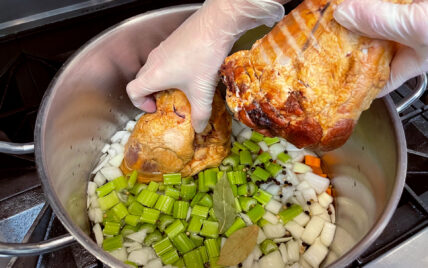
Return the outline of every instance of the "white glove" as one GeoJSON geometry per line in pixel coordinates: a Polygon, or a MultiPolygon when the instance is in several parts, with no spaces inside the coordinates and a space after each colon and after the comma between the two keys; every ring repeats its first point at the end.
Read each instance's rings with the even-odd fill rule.
{"type": "Polygon", "coordinates": [[[399,48],[392,61],[390,78],[386,86],[381,92],[378,97],[382,97],[397,88],[409,79],[423,73],[428,71],[428,1],[424,0],[414,0],[412,4],[395,4],[378,0],[346,0],[335,9],[334,17],[339,23],[348,29],[369,37],[381,39],[391,40],[404,45],[399,48]]]}
{"type": "Polygon", "coordinates": [[[213,97],[218,80],[218,70],[235,42],[241,34],[250,29],[263,24],[271,26],[282,18],[285,10],[281,4],[285,0],[207,0],[200,9],[190,17],[164,41],[150,53],[145,64],[140,70],[136,79],[127,84],[127,93],[135,106],[147,112],[154,112],[156,108],[154,101],[150,94],[166,89],[177,88],[185,93],[191,105],[192,124],[196,132],[201,133],[204,129],[211,114],[211,106],[213,97]]]}

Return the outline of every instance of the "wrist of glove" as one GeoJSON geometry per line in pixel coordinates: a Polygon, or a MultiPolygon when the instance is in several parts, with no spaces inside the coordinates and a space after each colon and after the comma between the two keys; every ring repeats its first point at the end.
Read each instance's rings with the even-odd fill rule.
{"type": "Polygon", "coordinates": [[[338,23],[350,30],[369,37],[389,40],[394,41],[402,45],[396,53],[391,64],[391,70],[390,79],[384,89],[378,97],[381,97],[396,89],[407,80],[420,74],[428,71],[428,1],[422,0],[415,0],[409,4],[398,4],[412,1],[404,0],[399,1],[395,0],[386,1],[378,0],[345,0],[336,9],[334,16],[338,23]]]}
{"type": "Polygon", "coordinates": [[[150,53],[146,62],[137,75],[136,79],[130,82],[127,87],[127,93],[135,106],[147,112],[154,112],[156,108],[153,98],[149,95],[159,91],[171,88],[178,88],[185,93],[191,105],[192,124],[196,132],[203,132],[211,113],[212,99],[218,79],[218,70],[224,59],[239,36],[246,31],[259,25],[264,24],[271,26],[282,18],[284,11],[283,6],[279,3],[285,0],[207,0],[202,7],[191,16],[164,41],[150,53]]]}

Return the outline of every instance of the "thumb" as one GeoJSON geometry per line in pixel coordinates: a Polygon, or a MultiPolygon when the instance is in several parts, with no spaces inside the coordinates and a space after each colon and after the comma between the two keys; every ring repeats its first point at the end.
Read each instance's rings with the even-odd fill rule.
{"type": "Polygon", "coordinates": [[[213,98],[212,94],[207,94],[210,96],[205,96],[205,93],[197,89],[188,88],[190,93],[186,95],[191,105],[191,111],[192,125],[196,133],[200,133],[204,131],[210,118],[212,109],[212,102],[213,98]]]}
{"type": "Polygon", "coordinates": [[[334,15],[336,21],[348,29],[369,37],[381,39],[391,40],[408,46],[414,48],[426,42],[428,35],[425,28],[428,27],[428,2],[421,1],[410,4],[396,4],[389,2],[378,0],[346,0],[336,8],[334,15]]]}

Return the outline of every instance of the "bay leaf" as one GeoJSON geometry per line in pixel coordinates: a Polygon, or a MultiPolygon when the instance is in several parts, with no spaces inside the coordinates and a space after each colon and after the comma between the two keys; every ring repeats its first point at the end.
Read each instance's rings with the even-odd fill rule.
{"type": "Polygon", "coordinates": [[[214,188],[213,195],[213,205],[214,213],[218,219],[219,225],[219,233],[223,233],[228,230],[228,228],[232,225],[234,221],[236,216],[235,201],[232,189],[228,180],[225,172],[223,177],[219,179],[217,183],[214,188]]]}
{"type": "Polygon", "coordinates": [[[257,244],[257,240],[259,229],[258,225],[253,225],[240,229],[234,232],[226,241],[224,245],[221,249],[219,258],[217,262],[218,265],[228,266],[232,266],[237,265],[245,260],[254,249],[257,244]]]}

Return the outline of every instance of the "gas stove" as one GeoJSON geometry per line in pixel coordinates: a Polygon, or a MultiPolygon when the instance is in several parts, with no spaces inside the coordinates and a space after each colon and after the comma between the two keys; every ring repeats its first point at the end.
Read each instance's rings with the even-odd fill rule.
{"type": "MultiPolygon", "coordinates": [[[[7,23],[0,21],[0,141],[28,142],[33,140],[33,131],[38,108],[44,93],[51,79],[70,55],[92,37],[109,27],[131,16],[150,10],[177,4],[200,2],[201,1],[112,1],[114,5],[108,1],[88,1],[99,5],[87,7],[81,0],[75,8],[81,8],[76,10],[56,8],[57,12],[63,11],[62,16],[46,16],[54,14],[48,12],[44,18],[35,16],[20,24],[15,20],[11,20],[7,23]]],[[[424,246],[428,243],[428,163],[428,97],[426,93],[412,105],[400,114],[405,131],[408,149],[408,169],[405,187],[395,214],[382,234],[365,252],[352,263],[349,267],[402,267],[406,265],[410,267],[428,267],[424,246]]],[[[35,242],[59,236],[67,232],[50,208],[44,196],[36,169],[33,155],[18,156],[0,154],[0,242],[35,242]]],[[[0,267],[103,267],[102,263],[76,243],[68,247],[38,256],[6,258],[0,258],[0,267]]],[[[390,95],[396,104],[410,93],[416,82],[411,80],[390,95]]],[[[299,1],[293,1],[285,7],[290,11],[299,1]]]]}

